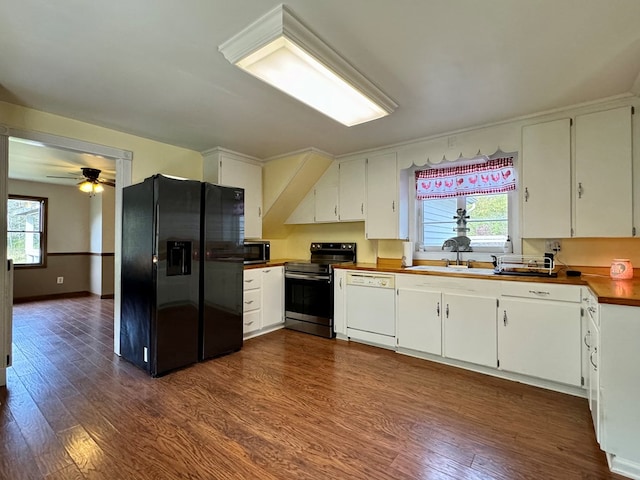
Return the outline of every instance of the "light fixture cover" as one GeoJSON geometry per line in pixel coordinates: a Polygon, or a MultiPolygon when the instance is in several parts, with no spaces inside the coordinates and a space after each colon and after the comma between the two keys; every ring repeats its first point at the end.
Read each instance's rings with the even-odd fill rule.
{"type": "Polygon", "coordinates": [[[284,5],[280,5],[218,47],[228,61],[328,116],[348,126],[356,125],[385,116],[393,112],[397,106],[393,101],[304,25],[284,6],[284,5]]]}

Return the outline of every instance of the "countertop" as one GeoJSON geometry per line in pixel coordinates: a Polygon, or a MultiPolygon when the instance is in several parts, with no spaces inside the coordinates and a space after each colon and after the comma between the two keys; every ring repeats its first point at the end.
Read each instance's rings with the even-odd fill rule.
{"type": "MultiPolygon", "coordinates": [[[[603,267],[577,267],[583,274],[579,277],[567,277],[564,272],[559,272],[557,277],[537,277],[498,275],[477,275],[463,271],[452,273],[409,270],[396,265],[400,260],[395,261],[385,261],[377,263],[348,263],[336,264],[334,268],[392,273],[397,274],[431,275],[481,279],[493,281],[513,281],[588,286],[597,297],[599,303],[632,306],[640,306],[640,271],[636,270],[634,278],[629,280],[612,280],[609,275],[609,268],[603,267]]],[[[252,269],[282,266],[289,261],[303,261],[299,259],[275,259],[264,263],[244,265],[244,269],[252,269]]]]}
{"type": "Polygon", "coordinates": [[[493,281],[513,281],[588,286],[597,297],[599,303],[633,306],[640,306],[640,272],[636,272],[636,276],[629,280],[614,280],[609,277],[609,268],[591,267],[576,268],[584,273],[579,277],[567,277],[564,272],[559,272],[557,277],[536,277],[501,275],[478,275],[461,271],[453,273],[410,270],[390,264],[380,264],[366,263],[346,264],[336,264],[333,268],[394,273],[425,275],[431,275],[468,278],[483,279],[493,281]]]}

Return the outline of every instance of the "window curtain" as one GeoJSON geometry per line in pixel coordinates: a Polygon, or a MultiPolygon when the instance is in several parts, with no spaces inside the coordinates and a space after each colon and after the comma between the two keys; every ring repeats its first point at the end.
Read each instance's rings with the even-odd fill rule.
{"type": "Polygon", "coordinates": [[[416,195],[418,200],[447,198],[477,194],[491,194],[508,192],[515,189],[515,174],[513,164],[513,156],[490,159],[485,163],[462,166],[442,168],[433,168],[416,171],[416,195]]]}

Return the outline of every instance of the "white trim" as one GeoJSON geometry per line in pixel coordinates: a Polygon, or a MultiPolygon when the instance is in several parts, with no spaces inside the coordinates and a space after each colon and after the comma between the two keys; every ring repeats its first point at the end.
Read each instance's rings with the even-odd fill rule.
{"type": "Polygon", "coordinates": [[[270,161],[297,155],[305,154],[309,153],[322,155],[327,157],[333,160],[335,160],[336,157],[332,154],[314,147],[309,147],[287,153],[278,155],[264,159],[265,163],[270,161]]]}
{"type": "Polygon", "coordinates": [[[636,462],[631,461],[609,453],[607,453],[607,460],[611,471],[636,480],[640,480],[640,464],[636,462]]]}
{"type": "MultiPolygon", "coordinates": [[[[0,131],[0,233],[0,297],[4,299],[5,292],[9,281],[7,274],[7,210],[8,188],[8,136],[0,131]]],[[[6,346],[4,341],[5,337],[10,332],[5,332],[5,328],[11,328],[11,323],[10,318],[6,318],[7,314],[3,305],[0,309],[0,358],[4,359],[10,352],[6,351],[6,346]]],[[[6,369],[0,366],[0,386],[6,385],[6,369]]],[[[4,365],[3,361],[0,365],[4,365]]]]}

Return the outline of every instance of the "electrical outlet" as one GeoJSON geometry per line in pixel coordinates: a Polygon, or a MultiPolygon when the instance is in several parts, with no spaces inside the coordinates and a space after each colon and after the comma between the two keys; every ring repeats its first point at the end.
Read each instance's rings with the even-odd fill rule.
{"type": "Polygon", "coordinates": [[[61,277],[57,277],[57,284],[63,284],[64,282],[64,277],[60,276],[61,277]]]}
{"type": "Polygon", "coordinates": [[[547,252],[551,253],[552,252],[557,253],[562,250],[561,249],[561,244],[560,240],[556,239],[547,239],[545,242],[545,252],[547,252]]]}

